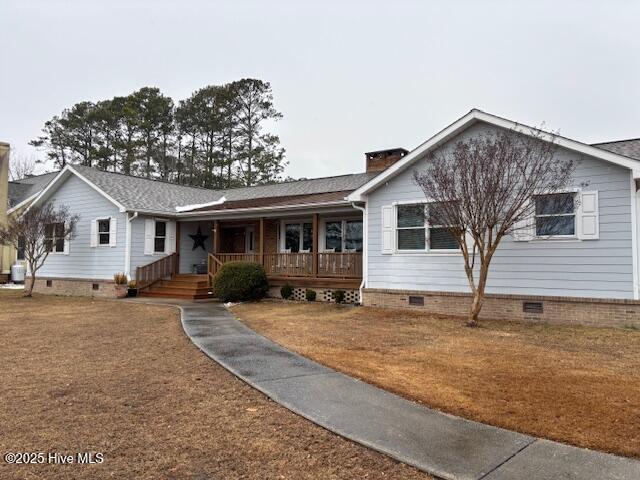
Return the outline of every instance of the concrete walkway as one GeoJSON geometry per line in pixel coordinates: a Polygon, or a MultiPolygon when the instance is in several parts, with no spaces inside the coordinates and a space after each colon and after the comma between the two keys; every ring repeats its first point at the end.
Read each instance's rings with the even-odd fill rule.
{"type": "Polygon", "coordinates": [[[430,409],[332,370],[292,352],[261,336],[242,324],[221,304],[176,302],[182,310],[183,328],[191,340],[207,355],[231,372],[278,403],[298,414],[338,434],[444,479],[495,480],[534,479],[538,480],[575,479],[640,480],[640,462],[598,452],[573,447],[466,420],[430,409]]]}

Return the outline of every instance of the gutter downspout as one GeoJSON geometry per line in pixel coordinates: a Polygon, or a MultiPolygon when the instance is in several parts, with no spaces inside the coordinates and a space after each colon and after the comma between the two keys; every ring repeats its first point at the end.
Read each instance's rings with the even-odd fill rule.
{"type": "Polygon", "coordinates": [[[363,276],[362,281],[360,285],[359,290],[360,305],[363,305],[363,290],[365,287],[368,274],[368,267],[367,263],[368,251],[368,245],[367,241],[368,237],[368,224],[367,205],[365,201],[365,207],[358,206],[354,201],[352,204],[353,208],[360,210],[363,214],[363,276]]]}
{"type": "Polygon", "coordinates": [[[136,210],[130,218],[128,211],[126,214],[126,228],[125,251],[125,273],[130,281],[131,279],[131,237],[132,231],[131,222],[138,217],[138,213],[136,210]]]}

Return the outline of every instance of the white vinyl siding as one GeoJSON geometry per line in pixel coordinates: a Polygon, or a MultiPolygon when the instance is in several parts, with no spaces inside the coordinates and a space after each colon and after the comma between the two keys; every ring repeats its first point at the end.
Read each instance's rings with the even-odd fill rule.
{"type": "MultiPolygon", "coordinates": [[[[629,170],[589,157],[581,156],[567,150],[559,149],[558,155],[573,155],[578,162],[572,186],[588,185],[582,193],[586,198],[581,199],[576,221],[579,237],[571,239],[515,241],[511,236],[504,238],[491,264],[487,292],[493,293],[609,298],[633,298],[633,272],[630,174],[629,170]]],[[[425,195],[413,179],[413,169],[407,169],[368,196],[368,288],[468,292],[469,287],[464,273],[461,254],[423,255],[394,254],[396,247],[393,232],[395,228],[391,205],[412,202],[425,195]]],[[[486,134],[489,127],[484,124],[476,124],[465,131],[461,136],[486,134]]],[[[448,148],[461,137],[456,137],[443,147],[448,148]]],[[[415,168],[424,168],[424,161],[418,161],[415,168]]]]}

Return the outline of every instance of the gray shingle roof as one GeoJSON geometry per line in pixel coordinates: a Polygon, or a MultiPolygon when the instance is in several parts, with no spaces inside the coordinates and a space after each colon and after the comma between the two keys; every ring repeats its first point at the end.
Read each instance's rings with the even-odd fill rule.
{"type": "Polygon", "coordinates": [[[8,187],[8,208],[11,208],[43,190],[48,183],[56,176],[58,172],[52,172],[44,174],[30,177],[16,181],[9,182],[8,187]]]}
{"type": "Polygon", "coordinates": [[[269,185],[221,190],[213,190],[186,186],[110,172],[101,171],[94,168],[74,165],[73,167],[78,173],[97,186],[112,198],[129,210],[136,210],[169,214],[175,214],[178,206],[205,204],[219,200],[223,196],[229,201],[311,194],[341,191],[353,191],[374,177],[377,173],[365,173],[287,182],[269,185]]]}
{"type": "Polygon", "coordinates": [[[633,139],[592,144],[592,146],[612,152],[621,155],[635,159],[640,159],[640,138],[636,139],[633,139]]]}

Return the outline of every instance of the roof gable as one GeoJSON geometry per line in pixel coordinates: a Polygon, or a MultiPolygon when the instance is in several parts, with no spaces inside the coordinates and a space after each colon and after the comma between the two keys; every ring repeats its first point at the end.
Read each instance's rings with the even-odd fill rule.
{"type": "Polygon", "coordinates": [[[544,140],[553,141],[560,146],[576,152],[594,157],[614,164],[628,168],[633,171],[634,178],[640,178],[640,161],[623,155],[589,145],[521,124],[475,109],[442,130],[412,151],[399,161],[352,193],[347,198],[351,201],[364,201],[368,193],[376,189],[387,181],[413,165],[417,161],[422,158],[430,151],[442,145],[472,125],[478,122],[484,122],[504,129],[513,130],[526,135],[530,135],[535,132],[544,140]]]}

